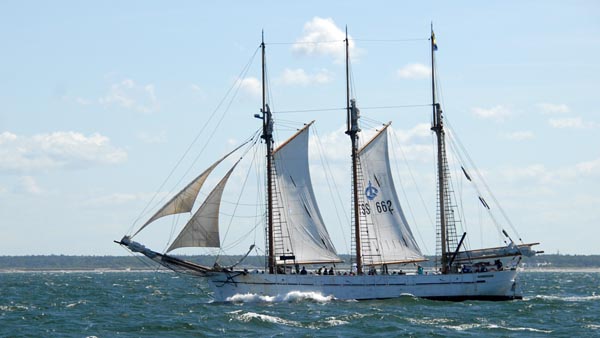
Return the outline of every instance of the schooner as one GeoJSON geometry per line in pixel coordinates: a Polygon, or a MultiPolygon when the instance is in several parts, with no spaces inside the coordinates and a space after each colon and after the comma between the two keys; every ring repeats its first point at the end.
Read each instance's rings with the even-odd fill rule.
{"type": "MultiPolygon", "coordinates": [[[[391,122],[386,124],[364,145],[359,146],[360,112],[349,88],[349,40],[346,32],[346,133],[350,139],[352,203],[351,212],[352,251],[350,269],[329,274],[299,272],[299,266],[317,266],[338,264],[343,261],[337,253],[324,222],[313,190],[309,168],[309,131],[314,121],[309,123],[276,147],[273,138],[274,120],[265,94],[265,48],[264,37],[260,46],[262,54],[262,107],[256,117],[262,121],[261,136],[266,148],[266,218],[265,271],[239,269],[235,267],[205,266],[173,256],[170,251],[184,247],[220,247],[219,218],[221,198],[228,180],[239,161],[234,164],[208,195],[164,253],[156,252],[133,240],[136,235],[157,219],[174,214],[191,213],[200,190],[212,171],[242,146],[216,161],[172,198],[132,235],[124,236],[118,243],[133,252],[137,252],[170,269],[206,279],[217,301],[231,301],[236,295],[283,296],[292,292],[314,292],[337,299],[379,299],[400,297],[404,295],[440,300],[507,300],[523,298],[517,279],[520,257],[536,254],[532,247],[539,243],[515,244],[505,231],[507,246],[469,250],[463,245],[466,233],[459,240],[452,218],[452,210],[443,113],[436,96],[435,67],[436,40],[431,29],[432,99],[432,130],[436,135],[438,235],[439,255],[436,259],[438,270],[424,272],[417,264],[426,260],[417,243],[401,206],[392,177],[388,147],[388,130],[391,122]],[[414,271],[392,272],[394,266],[418,266],[414,271]]],[[[482,205],[489,208],[481,196],[482,205]]]]}

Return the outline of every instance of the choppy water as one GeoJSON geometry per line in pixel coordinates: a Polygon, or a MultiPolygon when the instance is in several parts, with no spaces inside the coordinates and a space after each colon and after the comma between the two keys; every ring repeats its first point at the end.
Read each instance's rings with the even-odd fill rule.
{"type": "Polygon", "coordinates": [[[200,280],[168,273],[144,272],[66,273],[55,272],[51,273],[0,273],[0,337],[110,337],[121,336],[125,337],[272,336],[330,337],[399,336],[432,336],[563,337],[600,336],[600,272],[525,272],[520,275],[525,297],[523,301],[500,302],[469,301],[460,303],[431,301],[406,297],[394,300],[362,301],[335,301],[321,295],[293,293],[275,301],[251,296],[240,296],[237,303],[212,303],[207,285],[200,280]]]}

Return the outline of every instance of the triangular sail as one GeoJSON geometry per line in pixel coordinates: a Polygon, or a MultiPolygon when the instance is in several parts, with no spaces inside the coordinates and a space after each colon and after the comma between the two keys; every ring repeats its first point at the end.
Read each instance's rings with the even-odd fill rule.
{"type": "Polygon", "coordinates": [[[274,212],[281,216],[280,224],[281,231],[275,231],[275,256],[278,264],[282,263],[281,256],[295,256],[295,262],[300,264],[341,262],[338,256],[325,226],[316,201],[312,186],[309,170],[308,151],[309,127],[312,123],[303,128],[273,152],[273,156],[276,169],[277,201],[278,208],[274,212]]]}
{"type": "Polygon", "coordinates": [[[370,249],[369,258],[364,264],[389,264],[425,260],[415,240],[401,208],[392,177],[389,163],[387,126],[359,151],[359,157],[362,174],[359,178],[359,183],[361,198],[361,218],[366,220],[365,224],[368,234],[368,238],[364,238],[362,247],[370,249]]]}
{"type": "Polygon", "coordinates": [[[166,252],[169,252],[177,248],[186,247],[220,247],[219,230],[219,212],[222,194],[228,179],[239,162],[239,160],[227,173],[224,177],[210,193],[204,202],[188,222],[166,252]]]}
{"type": "Polygon", "coordinates": [[[170,200],[160,209],[143,225],[140,228],[132,237],[137,234],[149,224],[158,219],[165,216],[170,215],[189,212],[191,211],[200,190],[207,178],[217,165],[221,163],[226,158],[245,144],[248,142],[246,142],[233,150],[214,163],[207,169],[193,180],[170,200]]]}

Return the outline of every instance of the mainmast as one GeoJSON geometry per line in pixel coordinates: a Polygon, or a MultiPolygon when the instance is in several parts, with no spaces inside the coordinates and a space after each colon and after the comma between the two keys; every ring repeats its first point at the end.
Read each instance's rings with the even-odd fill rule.
{"type": "Polygon", "coordinates": [[[446,215],[447,195],[445,190],[446,180],[444,169],[445,157],[445,145],[442,115],[442,111],[436,97],[435,74],[435,51],[437,47],[433,30],[433,26],[431,24],[431,42],[432,96],[432,104],[433,114],[431,130],[435,131],[437,138],[437,160],[438,182],[439,207],[440,217],[440,230],[441,252],[441,267],[443,275],[448,273],[448,257],[447,234],[447,219],[446,215]]]}
{"type": "Polygon", "coordinates": [[[358,125],[359,111],[356,107],[355,100],[350,98],[349,59],[349,41],[346,27],[345,49],[346,55],[346,91],[347,123],[347,129],[346,134],[350,135],[352,150],[351,154],[352,162],[353,206],[354,227],[356,254],[357,274],[362,275],[362,258],[361,249],[360,226],[359,201],[358,180],[358,138],[357,134],[360,130],[358,125]]]}
{"type": "Polygon", "coordinates": [[[258,116],[263,120],[263,133],[261,137],[265,140],[266,148],[266,162],[267,192],[267,229],[268,251],[268,265],[269,273],[273,274],[275,270],[275,260],[273,231],[273,181],[272,169],[273,153],[273,139],[272,135],[273,131],[273,123],[271,111],[266,101],[266,74],[265,67],[266,61],[265,54],[264,31],[263,31],[261,40],[262,62],[262,106],[261,110],[262,116],[258,116]]]}

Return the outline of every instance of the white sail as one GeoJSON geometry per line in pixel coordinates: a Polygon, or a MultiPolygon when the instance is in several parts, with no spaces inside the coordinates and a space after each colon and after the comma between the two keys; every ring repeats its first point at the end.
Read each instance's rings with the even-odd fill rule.
{"type": "Polygon", "coordinates": [[[224,177],[210,193],[204,202],[185,226],[167,250],[169,252],[177,248],[186,247],[220,247],[219,228],[219,212],[221,199],[226,183],[237,164],[237,162],[227,173],[224,177]]]}
{"type": "Polygon", "coordinates": [[[132,237],[138,233],[149,224],[158,219],[165,216],[170,215],[189,212],[191,211],[200,190],[207,178],[217,165],[221,163],[226,158],[246,143],[244,143],[227,154],[217,161],[192,181],[171,199],[160,209],[143,225],[140,228],[132,237]]]}
{"type": "Polygon", "coordinates": [[[275,243],[275,255],[278,264],[283,262],[281,256],[295,256],[295,262],[300,264],[305,263],[323,263],[340,262],[341,260],[338,256],[326,229],[316,201],[312,186],[309,170],[308,153],[308,130],[311,122],[274,151],[273,155],[277,176],[276,184],[277,190],[276,198],[277,208],[273,211],[282,220],[275,227],[281,226],[281,231],[275,231],[274,237],[275,243]]]}
{"type": "Polygon", "coordinates": [[[389,163],[387,129],[387,124],[372,140],[359,151],[359,158],[362,174],[359,178],[359,192],[362,196],[360,205],[361,219],[366,220],[365,225],[368,233],[362,241],[363,254],[365,258],[364,263],[375,265],[425,260],[416,242],[404,215],[397,196],[392,177],[389,163]]]}

